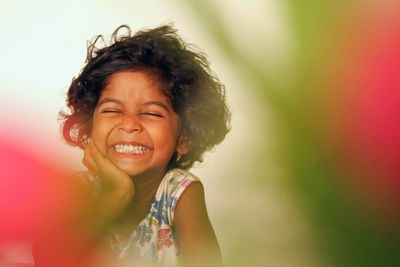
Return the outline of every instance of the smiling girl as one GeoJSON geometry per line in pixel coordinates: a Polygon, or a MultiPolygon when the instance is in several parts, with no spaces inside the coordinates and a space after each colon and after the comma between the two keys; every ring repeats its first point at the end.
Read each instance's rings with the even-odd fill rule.
{"type": "Polygon", "coordinates": [[[89,171],[81,175],[91,182],[89,189],[95,192],[96,229],[105,229],[95,237],[96,243],[87,254],[98,260],[100,255],[107,255],[107,260],[112,262],[109,266],[119,266],[117,261],[126,266],[143,266],[140,264],[155,264],[163,266],[219,266],[221,262],[219,246],[207,214],[202,184],[199,179],[187,170],[197,161],[201,161],[203,153],[222,141],[229,130],[230,113],[226,105],[224,88],[209,68],[209,64],[204,55],[192,48],[179,37],[171,26],[164,26],[131,34],[128,26],[121,26],[112,35],[112,44],[100,49],[95,47],[96,41],[89,46],[86,66],[72,83],[68,91],[67,104],[70,110],[70,114],[63,114],[64,123],[62,128],[64,137],[69,144],[81,147],[84,151],[83,163],[89,171]],[[128,34],[121,34],[120,28],[128,30],[128,34]]]}

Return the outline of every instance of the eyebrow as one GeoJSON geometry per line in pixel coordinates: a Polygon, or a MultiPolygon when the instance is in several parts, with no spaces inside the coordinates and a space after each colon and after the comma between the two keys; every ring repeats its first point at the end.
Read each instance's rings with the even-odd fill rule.
{"type": "Polygon", "coordinates": [[[122,101],[112,98],[106,98],[102,99],[102,100],[98,102],[97,107],[98,107],[104,104],[109,103],[114,103],[122,105],[123,104],[122,101]]]}
{"type": "Polygon", "coordinates": [[[160,107],[164,109],[169,112],[170,110],[170,108],[164,103],[160,101],[151,101],[144,103],[144,107],[145,106],[155,105],[160,107]]]}
{"type": "MultiPolygon", "coordinates": [[[[155,105],[160,107],[164,109],[169,112],[170,110],[170,108],[164,103],[160,101],[148,101],[143,104],[143,106],[148,106],[155,105]]],[[[115,103],[121,105],[123,105],[123,102],[117,99],[111,98],[105,98],[98,102],[97,107],[98,107],[104,104],[109,103],[115,103]]]]}

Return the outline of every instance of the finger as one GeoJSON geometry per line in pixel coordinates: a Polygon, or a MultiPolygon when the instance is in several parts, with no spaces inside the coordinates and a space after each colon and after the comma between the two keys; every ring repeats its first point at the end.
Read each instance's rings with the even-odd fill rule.
{"type": "Polygon", "coordinates": [[[88,147],[87,147],[89,152],[90,158],[94,163],[96,167],[96,170],[100,173],[107,174],[106,172],[109,168],[113,168],[112,164],[99,150],[93,141],[89,141],[88,147]]]}
{"type": "Polygon", "coordinates": [[[88,147],[86,147],[84,151],[84,158],[83,156],[82,162],[88,169],[92,174],[97,175],[99,171],[99,169],[98,165],[95,160],[92,154],[93,154],[90,148],[88,147]]]}
{"type": "Polygon", "coordinates": [[[90,140],[88,146],[90,157],[90,158],[94,163],[99,176],[104,176],[108,179],[112,179],[115,174],[115,171],[119,172],[119,169],[106,157],[100,152],[93,140],[90,140]]]}
{"type": "Polygon", "coordinates": [[[129,186],[132,182],[131,179],[106,157],[100,152],[93,140],[90,140],[88,146],[92,158],[95,163],[97,168],[98,176],[99,176],[106,180],[108,184],[115,185],[120,185],[122,186],[128,184],[129,186]]]}
{"type": "Polygon", "coordinates": [[[105,157],[106,156],[102,154],[95,143],[92,139],[89,139],[88,147],[90,150],[91,154],[93,157],[95,161],[104,161],[105,157]]]}

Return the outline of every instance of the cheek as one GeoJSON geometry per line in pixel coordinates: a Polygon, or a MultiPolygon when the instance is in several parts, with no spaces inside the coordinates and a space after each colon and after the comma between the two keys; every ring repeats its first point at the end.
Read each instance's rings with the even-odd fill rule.
{"type": "Polygon", "coordinates": [[[151,129],[154,144],[166,150],[166,152],[170,151],[172,155],[176,148],[178,135],[178,127],[174,124],[163,125],[162,129],[159,128],[151,129]]]}

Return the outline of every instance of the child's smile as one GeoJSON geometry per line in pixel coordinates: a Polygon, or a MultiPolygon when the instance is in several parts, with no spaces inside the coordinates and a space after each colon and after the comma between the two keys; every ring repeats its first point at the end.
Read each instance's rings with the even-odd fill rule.
{"type": "Polygon", "coordinates": [[[153,151],[152,150],[152,149],[142,144],[136,142],[132,142],[126,141],[128,142],[120,142],[114,145],[113,144],[113,148],[116,153],[121,155],[121,157],[126,157],[139,158],[139,155],[143,157],[147,154],[153,151]]]}
{"type": "Polygon", "coordinates": [[[172,156],[177,148],[180,133],[179,118],[175,112],[168,97],[163,94],[158,78],[148,71],[122,71],[109,76],[108,82],[101,94],[93,116],[93,126],[91,136],[101,153],[122,170],[131,176],[149,175],[162,177],[172,156]]]}
{"type": "Polygon", "coordinates": [[[138,154],[142,154],[148,152],[149,150],[149,148],[145,146],[141,145],[131,144],[117,144],[114,146],[114,150],[118,153],[138,154]]]}

